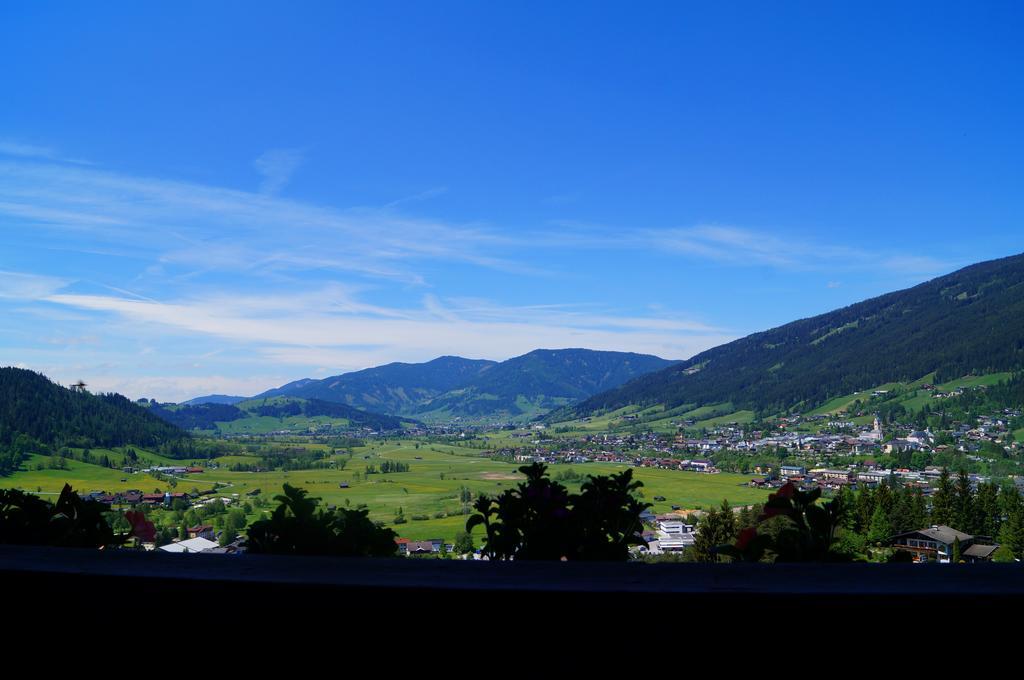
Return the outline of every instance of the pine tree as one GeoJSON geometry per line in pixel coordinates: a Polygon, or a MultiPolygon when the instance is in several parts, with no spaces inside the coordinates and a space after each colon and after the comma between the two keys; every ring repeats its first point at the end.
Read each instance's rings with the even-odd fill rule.
{"type": "Polygon", "coordinates": [[[872,491],[868,486],[858,491],[857,495],[855,531],[862,534],[866,534],[870,526],[873,513],[875,509],[875,497],[872,491]]]}
{"type": "Polygon", "coordinates": [[[754,518],[751,517],[749,506],[742,506],[739,512],[738,519],[738,528],[741,530],[754,526],[754,518]]]}
{"type": "Polygon", "coordinates": [[[959,564],[962,560],[961,544],[960,543],[959,537],[956,537],[953,544],[952,551],[951,559],[951,563],[955,564],[959,564]]]}
{"type": "Polygon", "coordinates": [[[889,514],[890,526],[890,535],[898,534],[921,527],[915,524],[912,517],[913,511],[913,500],[911,491],[909,487],[904,486],[894,493],[895,498],[892,506],[892,510],[889,514]]]}
{"type": "Polygon", "coordinates": [[[974,533],[988,537],[997,536],[1001,522],[1001,512],[998,499],[998,487],[993,483],[985,483],[978,486],[976,506],[976,524],[974,533]]]}
{"type": "Polygon", "coordinates": [[[974,494],[968,474],[965,469],[961,468],[955,485],[954,518],[954,528],[966,533],[973,534],[977,533],[976,524],[977,513],[974,501],[974,494]]]}
{"type": "Polygon", "coordinates": [[[720,537],[720,544],[729,543],[733,541],[737,534],[735,514],[727,500],[723,499],[720,511],[721,520],[720,537]]]}
{"type": "Polygon", "coordinates": [[[933,496],[931,518],[932,524],[941,525],[951,525],[955,520],[954,511],[955,497],[953,485],[947,468],[943,468],[936,491],[933,496]]]}
{"type": "Polygon", "coordinates": [[[867,539],[869,543],[877,545],[883,543],[889,539],[892,534],[890,532],[890,522],[882,505],[877,504],[873,513],[867,535],[867,539]]]}
{"type": "Polygon", "coordinates": [[[910,526],[909,530],[924,528],[928,523],[928,514],[926,500],[920,488],[913,490],[911,518],[909,521],[910,526]]]}
{"type": "Polygon", "coordinates": [[[714,550],[719,543],[717,539],[719,531],[718,527],[720,523],[717,511],[712,508],[702,515],[699,521],[692,550],[695,560],[703,562],[718,562],[718,557],[714,550]]]}

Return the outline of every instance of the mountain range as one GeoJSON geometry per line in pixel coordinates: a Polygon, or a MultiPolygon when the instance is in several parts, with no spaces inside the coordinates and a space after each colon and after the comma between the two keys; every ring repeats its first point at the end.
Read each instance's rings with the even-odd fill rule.
{"type": "Polygon", "coordinates": [[[445,356],[421,364],[394,363],[321,379],[301,379],[257,395],[254,400],[287,397],[343,404],[365,411],[428,420],[444,420],[454,418],[528,419],[620,385],[635,377],[669,366],[674,362],[650,355],[579,349],[541,349],[501,362],[445,356]]]}

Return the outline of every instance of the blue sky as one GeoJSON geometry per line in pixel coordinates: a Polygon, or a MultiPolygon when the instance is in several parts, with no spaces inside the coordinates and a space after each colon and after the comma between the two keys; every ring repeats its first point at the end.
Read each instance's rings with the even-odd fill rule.
{"type": "Polygon", "coordinates": [[[4,3],[0,13],[0,363],[37,369],[64,383],[83,378],[93,388],[174,401],[209,392],[251,394],[299,377],[319,377],[393,361],[421,361],[445,354],[502,359],[540,347],[584,347],[647,352],[679,359],[733,338],[911,285],[971,263],[1024,251],[1021,112],[1024,108],[1024,13],[1016,3],[741,3],[709,8],[697,3],[388,3],[385,8],[334,3],[178,3],[148,6],[113,3],[4,3]]]}

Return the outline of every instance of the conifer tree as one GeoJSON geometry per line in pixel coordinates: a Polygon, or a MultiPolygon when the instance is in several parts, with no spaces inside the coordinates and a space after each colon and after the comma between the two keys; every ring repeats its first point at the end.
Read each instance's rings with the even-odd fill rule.
{"type": "Polygon", "coordinates": [[[977,512],[974,501],[974,493],[971,486],[969,477],[965,469],[961,468],[958,475],[955,485],[954,518],[955,528],[965,533],[973,534],[978,532],[975,526],[976,522],[977,512]]]}
{"type": "Polygon", "coordinates": [[[976,519],[973,533],[988,537],[995,537],[998,533],[1001,520],[1001,513],[998,500],[998,487],[993,483],[985,483],[978,486],[976,505],[976,519]]]}
{"type": "Polygon", "coordinates": [[[889,520],[882,505],[880,503],[876,505],[871,521],[867,535],[867,540],[872,544],[880,544],[886,541],[892,535],[890,532],[891,529],[889,520]]]}
{"type": "Polygon", "coordinates": [[[931,523],[938,525],[949,525],[955,521],[954,516],[954,505],[955,501],[953,484],[947,468],[943,468],[932,502],[931,523]]]}

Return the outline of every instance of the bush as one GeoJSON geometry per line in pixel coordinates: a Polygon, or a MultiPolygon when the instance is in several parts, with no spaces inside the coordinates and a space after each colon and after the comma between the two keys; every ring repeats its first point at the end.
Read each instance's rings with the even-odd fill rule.
{"type": "Polygon", "coordinates": [[[361,508],[353,510],[339,508],[329,512],[317,507],[320,499],[306,497],[308,492],[284,484],[284,494],[274,497],[280,503],[269,519],[257,521],[248,530],[248,550],[254,553],[281,554],[384,557],[394,555],[397,548],[394,530],[379,527],[368,518],[368,510],[361,508]]]}
{"type": "Polygon", "coordinates": [[[130,536],[115,534],[105,519],[108,508],[101,503],[82,500],[66,483],[56,504],[52,504],[33,495],[14,489],[0,490],[0,544],[17,544],[99,548],[122,545],[130,536]]]}
{"type": "Polygon", "coordinates": [[[494,499],[481,495],[473,506],[480,513],[470,517],[465,527],[468,533],[477,525],[484,525],[486,535],[483,551],[492,559],[543,560],[628,560],[630,545],[643,545],[641,514],[650,504],[639,501],[632,493],[643,484],[632,480],[632,470],[628,469],[618,474],[590,478],[582,485],[580,494],[570,494],[564,486],[547,478],[547,466],[538,463],[518,468],[528,479],[494,499]]]}

